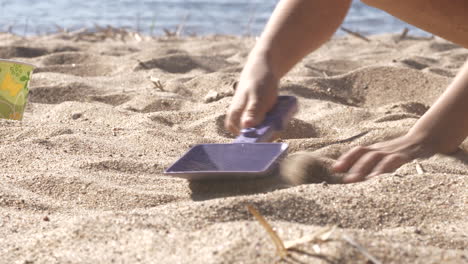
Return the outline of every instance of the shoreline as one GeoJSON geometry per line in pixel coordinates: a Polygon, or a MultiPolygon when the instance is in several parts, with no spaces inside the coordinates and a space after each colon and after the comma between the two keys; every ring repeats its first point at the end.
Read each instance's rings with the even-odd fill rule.
{"type": "MultiPolygon", "coordinates": [[[[25,38],[51,36],[59,34],[71,34],[82,33],[97,34],[105,32],[117,32],[129,34],[137,34],[146,38],[152,38],[171,37],[176,36],[180,38],[195,37],[226,36],[225,37],[231,36],[234,37],[258,37],[261,33],[261,31],[256,34],[248,33],[240,34],[218,33],[202,33],[192,32],[190,33],[184,32],[185,28],[185,24],[182,22],[174,28],[160,28],[158,33],[152,31],[148,32],[134,27],[128,27],[124,26],[122,27],[110,25],[102,25],[96,24],[91,27],[84,26],[80,27],[65,28],[55,24],[56,30],[47,32],[34,34],[30,33],[24,33],[22,34],[13,32],[12,30],[0,31],[0,34],[9,34],[25,38]]],[[[404,33],[414,37],[427,37],[434,36],[430,33],[426,32],[419,32],[421,30],[410,25],[402,26],[401,29],[392,32],[366,33],[364,32],[357,27],[351,27],[348,25],[342,24],[335,33],[332,38],[343,37],[350,34],[353,35],[372,36],[398,34],[404,33]]]]}

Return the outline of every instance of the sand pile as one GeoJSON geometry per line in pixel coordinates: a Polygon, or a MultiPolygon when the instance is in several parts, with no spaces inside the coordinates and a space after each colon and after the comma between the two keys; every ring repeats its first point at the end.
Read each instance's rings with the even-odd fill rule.
{"type": "MultiPolygon", "coordinates": [[[[0,187],[0,263],[273,263],[277,258],[274,245],[266,232],[247,210],[247,204],[253,205],[268,221],[284,241],[298,239],[326,226],[337,226],[329,242],[302,244],[287,260],[291,263],[365,263],[368,257],[343,239],[343,234],[351,238],[382,263],[468,263],[467,153],[462,149],[454,156],[437,156],[416,162],[423,171],[417,171],[415,163],[406,164],[394,173],[381,176],[366,182],[348,185],[313,184],[288,187],[269,179],[245,182],[200,184],[163,176],[162,171],[195,144],[229,142],[234,138],[223,129],[223,120],[232,95],[232,88],[255,40],[248,38],[224,37],[140,39],[76,39],[63,34],[25,39],[3,33],[1,37],[0,58],[20,60],[38,65],[31,82],[30,102],[22,122],[0,120],[0,173],[2,183],[0,187]]],[[[281,94],[298,96],[301,110],[281,138],[290,145],[290,152],[309,151],[332,162],[344,151],[359,144],[370,144],[399,135],[408,130],[442,92],[468,56],[468,50],[439,39],[421,39],[408,37],[400,41],[396,35],[372,36],[370,43],[351,36],[333,40],[306,58],[290,72],[281,84],[281,94]],[[360,134],[356,139],[341,141],[360,134]]]]}

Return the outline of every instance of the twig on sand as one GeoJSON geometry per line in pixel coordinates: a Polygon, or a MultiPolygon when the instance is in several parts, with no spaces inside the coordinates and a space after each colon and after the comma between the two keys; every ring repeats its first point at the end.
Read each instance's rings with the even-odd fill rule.
{"type": "Polygon", "coordinates": [[[173,32],[166,28],[163,28],[163,30],[165,33],[167,37],[171,37],[175,36],[175,32],[173,32]]]}
{"type": "Polygon", "coordinates": [[[160,80],[161,79],[155,78],[157,77],[150,76],[150,81],[153,83],[154,87],[162,91],[164,91],[163,85],[162,84],[160,80]]]}
{"type": "Polygon", "coordinates": [[[186,14],[181,22],[176,28],[175,31],[172,31],[166,28],[163,28],[164,33],[165,31],[166,37],[179,37],[182,33],[184,29],[186,21],[187,21],[189,16],[190,15],[186,14]]]}
{"type": "Polygon", "coordinates": [[[288,256],[289,253],[284,245],[283,241],[281,239],[273,229],[271,226],[265,219],[253,206],[249,205],[247,205],[249,211],[265,229],[270,236],[274,243],[276,247],[277,251],[277,253],[282,259],[288,256]]]}
{"type": "Polygon", "coordinates": [[[181,23],[178,26],[176,32],[176,36],[180,36],[181,35],[183,30],[184,30],[185,24],[188,19],[189,15],[187,14],[186,14],[183,19],[181,23]]]}
{"type": "Polygon", "coordinates": [[[397,37],[396,43],[397,43],[403,40],[407,37],[409,30],[406,26],[404,29],[398,38],[397,37]]]}
{"type": "Polygon", "coordinates": [[[134,40],[138,42],[143,40],[140,34],[136,32],[133,32],[124,28],[117,28],[110,26],[103,27],[95,23],[93,31],[93,29],[84,28],[74,31],[69,32],[65,30],[63,32],[59,29],[58,37],[59,36],[64,39],[69,39],[75,41],[87,41],[92,42],[103,41],[107,39],[112,39],[114,40],[119,39],[124,42],[128,39],[134,40]]]}
{"type": "Polygon", "coordinates": [[[346,234],[342,234],[342,237],[344,241],[345,241],[354,247],[359,251],[369,260],[373,263],[376,264],[382,264],[382,262],[377,259],[372,255],[371,255],[367,249],[362,246],[353,239],[347,235],[346,234]]]}
{"type": "Polygon", "coordinates": [[[370,42],[372,41],[368,38],[357,32],[355,32],[351,30],[344,27],[341,27],[341,31],[342,30],[351,35],[361,39],[368,42],[370,42]]]}
{"type": "Polygon", "coordinates": [[[145,69],[151,69],[151,67],[149,66],[144,62],[138,59],[137,60],[138,62],[141,67],[145,69]]]}
{"type": "Polygon", "coordinates": [[[54,25],[56,29],[57,32],[60,33],[67,33],[67,30],[63,27],[55,23],[54,24],[54,25]]]}

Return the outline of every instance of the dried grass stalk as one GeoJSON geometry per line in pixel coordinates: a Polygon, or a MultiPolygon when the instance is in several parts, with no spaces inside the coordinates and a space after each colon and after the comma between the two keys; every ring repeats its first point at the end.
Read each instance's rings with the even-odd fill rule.
{"type": "Polygon", "coordinates": [[[359,33],[353,31],[349,29],[342,27],[341,26],[341,30],[342,30],[351,35],[361,39],[368,42],[370,42],[372,41],[368,38],[359,33]]]}
{"type": "Polygon", "coordinates": [[[371,255],[367,249],[362,246],[353,239],[347,235],[343,233],[342,237],[344,241],[345,241],[354,247],[359,251],[369,260],[373,263],[376,264],[382,264],[382,262],[377,259],[372,255],[371,255]]]}
{"type": "Polygon", "coordinates": [[[405,27],[398,39],[397,43],[402,40],[403,40],[407,37],[409,30],[409,29],[405,27]]]}
{"type": "Polygon", "coordinates": [[[157,77],[150,76],[150,81],[153,83],[154,87],[162,91],[164,91],[163,85],[162,84],[160,80],[161,79],[155,78],[157,77]]]}
{"type": "Polygon", "coordinates": [[[288,249],[296,247],[302,244],[308,243],[311,242],[319,242],[319,243],[328,241],[332,233],[336,230],[336,226],[327,226],[322,228],[309,235],[307,235],[295,240],[285,242],[284,245],[286,249],[288,249]]]}
{"type": "Polygon", "coordinates": [[[282,240],[281,239],[273,229],[271,226],[265,219],[253,206],[249,205],[247,205],[248,210],[265,229],[270,236],[273,241],[275,245],[277,250],[277,254],[282,258],[283,258],[287,257],[288,253],[288,252],[282,240]]]}

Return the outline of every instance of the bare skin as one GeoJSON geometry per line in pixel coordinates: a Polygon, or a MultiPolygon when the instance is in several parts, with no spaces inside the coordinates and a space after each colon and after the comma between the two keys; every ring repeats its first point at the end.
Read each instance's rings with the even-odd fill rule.
{"type": "Polygon", "coordinates": [[[309,53],[318,48],[330,38],[342,22],[349,8],[351,0],[284,0],[279,3],[259,40],[250,54],[247,62],[241,74],[237,89],[227,114],[225,125],[227,129],[237,134],[241,128],[256,126],[264,119],[265,113],[269,111],[276,102],[278,82],[297,62],[309,53]]]}
{"type": "Polygon", "coordinates": [[[406,135],[389,141],[382,142],[366,147],[357,147],[342,155],[334,165],[333,169],[338,172],[349,172],[343,180],[348,183],[360,181],[376,176],[383,173],[391,172],[398,168],[405,163],[417,158],[427,157],[437,153],[449,154],[455,152],[460,144],[468,135],[468,119],[465,117],[468,112],[468,104],[465,102],[468,97],[468,63],[466,63],[453,81],[442,95],[434,104],[416,123],[406,135]]]}
{"type": "Polygon", "coordinates": [[[467,21],[468,5],[465,0],[452,0],[448,1],[440,0],[361,0],[363,3],[385,11],[408,23],[465,47],[468,47],[468,25],[467,21]]]}
{"type": "MultiPolygon", "coordinates": [[[[231,132],[238,133],[240,128],[256,126],[276,102],[278,82],[298,61],[327,41],[341,24],[350,6],[351,0],[282,0],[275,10],[260,39],[250,54],[241,76],[237,90],[227,114],[225,125],[231,132]]],[[[393,171],[405,163],[417,158],[427,157],[437,153],[452,153],[468,135],[468,104],[464,103],[468,95],[468,63],[462,69],[448,88],[436,102],[404,136],[391,140],[364,147],[356,147],[340,157],[333,167],[334,171],[347,173],[343,181],[349,183],[365,180],[380,174],[393,171]]],[[[454,0],[448,5],[444,0],[366,0],[365,3],[382,9],[410,23],[468,48],[468,26],[465,17],[468,10],[463,0],[454,0]]]]}

